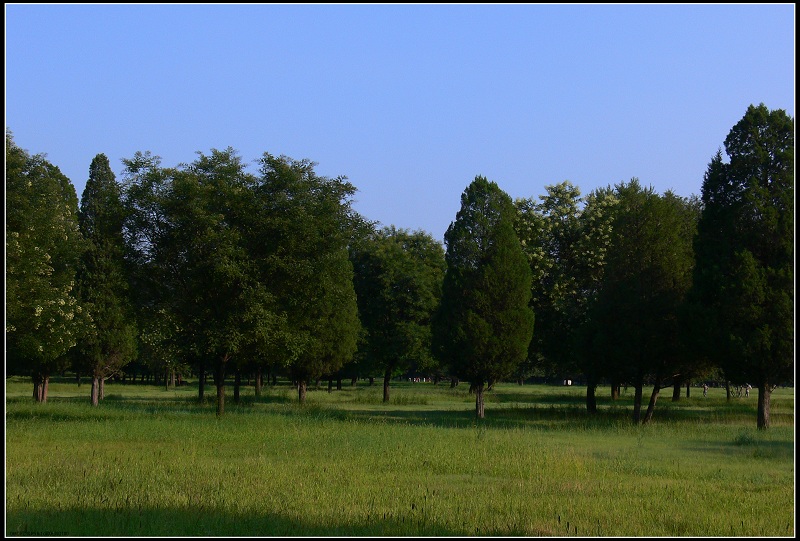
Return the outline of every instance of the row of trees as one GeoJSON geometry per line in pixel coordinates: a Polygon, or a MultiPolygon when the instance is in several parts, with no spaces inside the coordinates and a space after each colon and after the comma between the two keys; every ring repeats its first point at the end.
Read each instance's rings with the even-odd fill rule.
{"type": "Polygon", "coordinates": [[[496,184],[479,175],[463,191],[459,213],[446,232],[444,247],[427,233],[379,227],[351,209],[355,187],[344,178],[319,177],[312,162],[263,154],[257,174],[249,173],[233,149],[200,153],[193,163],[164,168],[157,157],[143,152],[126,161],[123,181],[118,183],[104,154],[94,158],[79,208],[72,183],[41,155],[31,156],[6,135],[7,217],[7,374],[31,375],[37,400],[46,400],[48,378],[68,367],[92,377],[92,404],[102,399],[104,381],[135,362],[169,374],[190,369],[199,376],[202,400],[207,372],[214,377],[218,415],[224,413],[224,380],[233,372],[237,399],[242,374],[253,378],[258,395],[265,375],[281,374],[294,380],[302,403],[309,382],[327,378],[383,376],[385,402],[392,378],[408,370],[470,383],[476,397],[476,416],[484,417],[484,390],[498,380],[541,374],[581,377],[587,381],[587,410],[596,411],[595,387],[602,381],[635,388],[634,421],[650,420],[660,390],[671,385],[677,398],[681,386],[719,369],[734,383],[754,382],[759,390],[758,427],[769,427],[769,394],[775,384],[793,378],[793,120],[782,110],[770,111],[763,105],[750,107],[725,140],[726,158],[718,150],[706,171],[701,198],[656,193],[635,180],[595,190],[585,197],[569,182],[548,186],[543,197],[513,200],[496,184]],[[646,413],[642,415],[644,385],[653,385],[646,413]]]}

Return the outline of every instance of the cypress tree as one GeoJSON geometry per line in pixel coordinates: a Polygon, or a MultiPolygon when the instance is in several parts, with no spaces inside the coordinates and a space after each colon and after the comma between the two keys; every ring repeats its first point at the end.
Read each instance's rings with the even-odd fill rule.
{"type": "Polygon", "coordinates": [[[87,248],[82,257],[78,275],[78,289],[81,300],[91,311],[93,318],[93,330],[82,339],[77,350],[76,367],[92,376],[91,403],[96,406],[103,395],[103,384],[105,379],[118,373],[125,365],[136,357],[136,327],[128,298],[128,283],[124,268],[123,251],[123,214],[119,186],[105,154],[99,154],[91,161],[89,177],[80,202],[79,221],[80,230],[87,242],[87,248]]]}
{"type": "Polygon", "coordinates": [[[769,428],[770,395],[774,386],[793,378],[794,366],[794,120],[781,110],[770,111],[761,104],[749,106],[743,118],[731,129],[724,143],[729,162],[724,162],[721,150],[717,152],[708,166],[702,188],[703,208],[695,241],[696,261],[692,299],[696,320],[706,324],[705,352],[724,370],[727,378],[739,384],[751,383],[759,389],[757,428],[769,428]]]}
{"type": "Polygon", "coordinates": [[[484,385],[493,383],[511,375],[518,364],[526,358],[533,331],[534,315],[529,306],[531,295],[531,271],[514,228],[515,209],[509,196],[495,183],[477,175],[461,196],[461,208],[445,234],[447,268],[444,279],[442,300],[436,322],[438,350],[443,359],[448,363],[454,376],[471,382],[476,395],[476,418],[484,418],[484,385]]]}

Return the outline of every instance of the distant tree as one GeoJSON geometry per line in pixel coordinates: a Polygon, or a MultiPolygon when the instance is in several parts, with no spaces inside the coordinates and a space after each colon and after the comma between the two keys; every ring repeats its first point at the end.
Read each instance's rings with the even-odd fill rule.
{"type": "Polygon", "coordinates": [[[360,244],[360,249],[351,250],[354,264],[355,284],[361,321],[367,335],[363,343],[364,356],[383,371],[384,379],[383,402],[389,402],[389,387],[391,378],[410,369],[424,371],[435,367],[431,339],[431,319],[439,304],[445,264],[443,247],[428,234],[422,231],[411,232],[390,227],[377,231],[371,239],[360,244]]]}
{"type": "Polygon", "coordinates": [[[484,418],[484,384],[495,382],[511,375],[520,362],[526,358],[533,331],[534,316],[529,306],[531,295],[531,271],[514,228],[515,210],[511,198],[494,183],[478,175],[461,196],[461,207],[445,234],[447,268],[443,283],[443,293],[440,309],[435,319],[438,352],[445,360],[456,377],[470,381],[474,387],[476,398],[476,418],[484,418]]]}
{"type": "Polygon", "coordinates": [[[11,134],[6,131],[6,374],[31,375],[34,387],[33,396],[38,401],[46,402],[49,377],[67,367],[68,361],[66,354],[83,334],[90,320],[78,301],[75,290],[75,273],[84,245],[78,226],[77,196],[71,181],[42,155],[31,155],[16,145],[11,134]]]}
{"type": "Polygon", "coordinates": [[[128,295],[128,282],[124,267],[123,212],[120,195],[120,188],[112,171],[107,156],[99,153],[92,161],[87,182],[80,202],[79,227],[88,245],[82,256],[77,275],[79,299],[93,314],[93,325],[90,333],[80,340],[76,349],[76,361],[80,372],[92,375],[91,404],[97,406],[103,395],[103,384],[106,379],[119,373],[126,364],[137,356],[136,341],[137,330],[128,295]]]}
{"type": "Polygon", "coordinates": [[[749,106],[744,116],[730,131],[724,142],[729,162],[725,162],[721,151],[717,152],[708,166],[702,188],[703,208],[695,244],[697,261],[692,294],[698,320],[704,322],[708,334],[705,351],[724,370],[726,377],[739,383],[752,382],[759,389],[757,427],[764,430],[770,426],[770,396],[774,386],[793,377],[794,361],[794,120],[781,109],[769,111],[764,104],[749,106]]]}
{"type": "Polygon", "coordinates": [[[361,224],[359,218],[351,208],[351,198],[356,189],[344,177],[330,178],[317,176],[313,162],[264,153],[260,161],[260,176],[255,189],[260,202],[265,224],[262,249],[266,255],[265,281],[275,297],[278,313],[285,317],[279,333],[283,364],[289,369],[290,376],[297,384],[299,403],[305,403],[308,382],[336,372],[353,357],[361,330],[353,279],[353,268],[348,252],[354,229],[361,224]]]}

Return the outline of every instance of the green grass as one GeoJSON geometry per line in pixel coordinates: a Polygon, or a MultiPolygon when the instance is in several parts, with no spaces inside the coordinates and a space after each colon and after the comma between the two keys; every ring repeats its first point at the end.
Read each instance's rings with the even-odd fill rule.
{"type": "Polygon", "coordinates": [[[772,396],[772,427],[765,432],[756,430],[756,394],[726,402],[724,389],[692,390],[692,397],[673,403],[668,395],[660,398],[652,425],[631,424],[632,390],[613,403],[607,389],[598,388],[600,412],[592,417],[584,412],[584,388],[502,384],[487,395],[486,420],[475,422],[473,397],[464,383],[455,389],[429,384],[393,383],[390,404],[383,404],[381,385],[309,390],[307,404],[299,407],[295,391],[282,384],[257,397],[246,387],[237,406],[228,388],[225,416],[217,419],[212,395],[201,405],[192,384],[175,390],[143,385],[106,385],[106,398],[97,409],[89,405],[89,385],[53,382],[46,405],[32,401],[30,382],[12,377],[6,384],[6,535],[144,536],[794,536],[794,389],[777,389],[772,396]]]}

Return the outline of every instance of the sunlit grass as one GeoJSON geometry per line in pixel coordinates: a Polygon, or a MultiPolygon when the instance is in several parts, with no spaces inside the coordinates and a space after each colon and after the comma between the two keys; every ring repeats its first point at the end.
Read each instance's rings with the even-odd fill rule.
{"type": "Polygon", "coordinates": [[[6,383],[6,535],[139,536],[434,536],[490,535],[521,536],[794,536],[794,389],[778,389],[773,395],[771,429],[755,430],[755,395],[726,402],[723,389],[704,398],[699,390],[675,403],[662,395],[652,425],[638,426],[630,422],[631,395],[612,403],[607,389],[599,389],[599,415],[585,414],[583,388],[501,384],[488,397],[485,421],[475,422],[473,397],[464,383],[454,390],[445,385],[393,383],[390,403],[383,404],[381,386],[363,383],[328,393],[326,386],[308,391],[308,404],[298,406],[296,392],[286,384],[266,388],[259,398],[247,387],[237,405],[228,391],[225,416],[216,418],[213,395],[200,405],[194,385],[172,390],[143,385],[106,385],[106,398],[97,409],[89,405],[88,384],[51,383],[49,403],[33,403],[30,383],[14,378],[6,383]]]}

